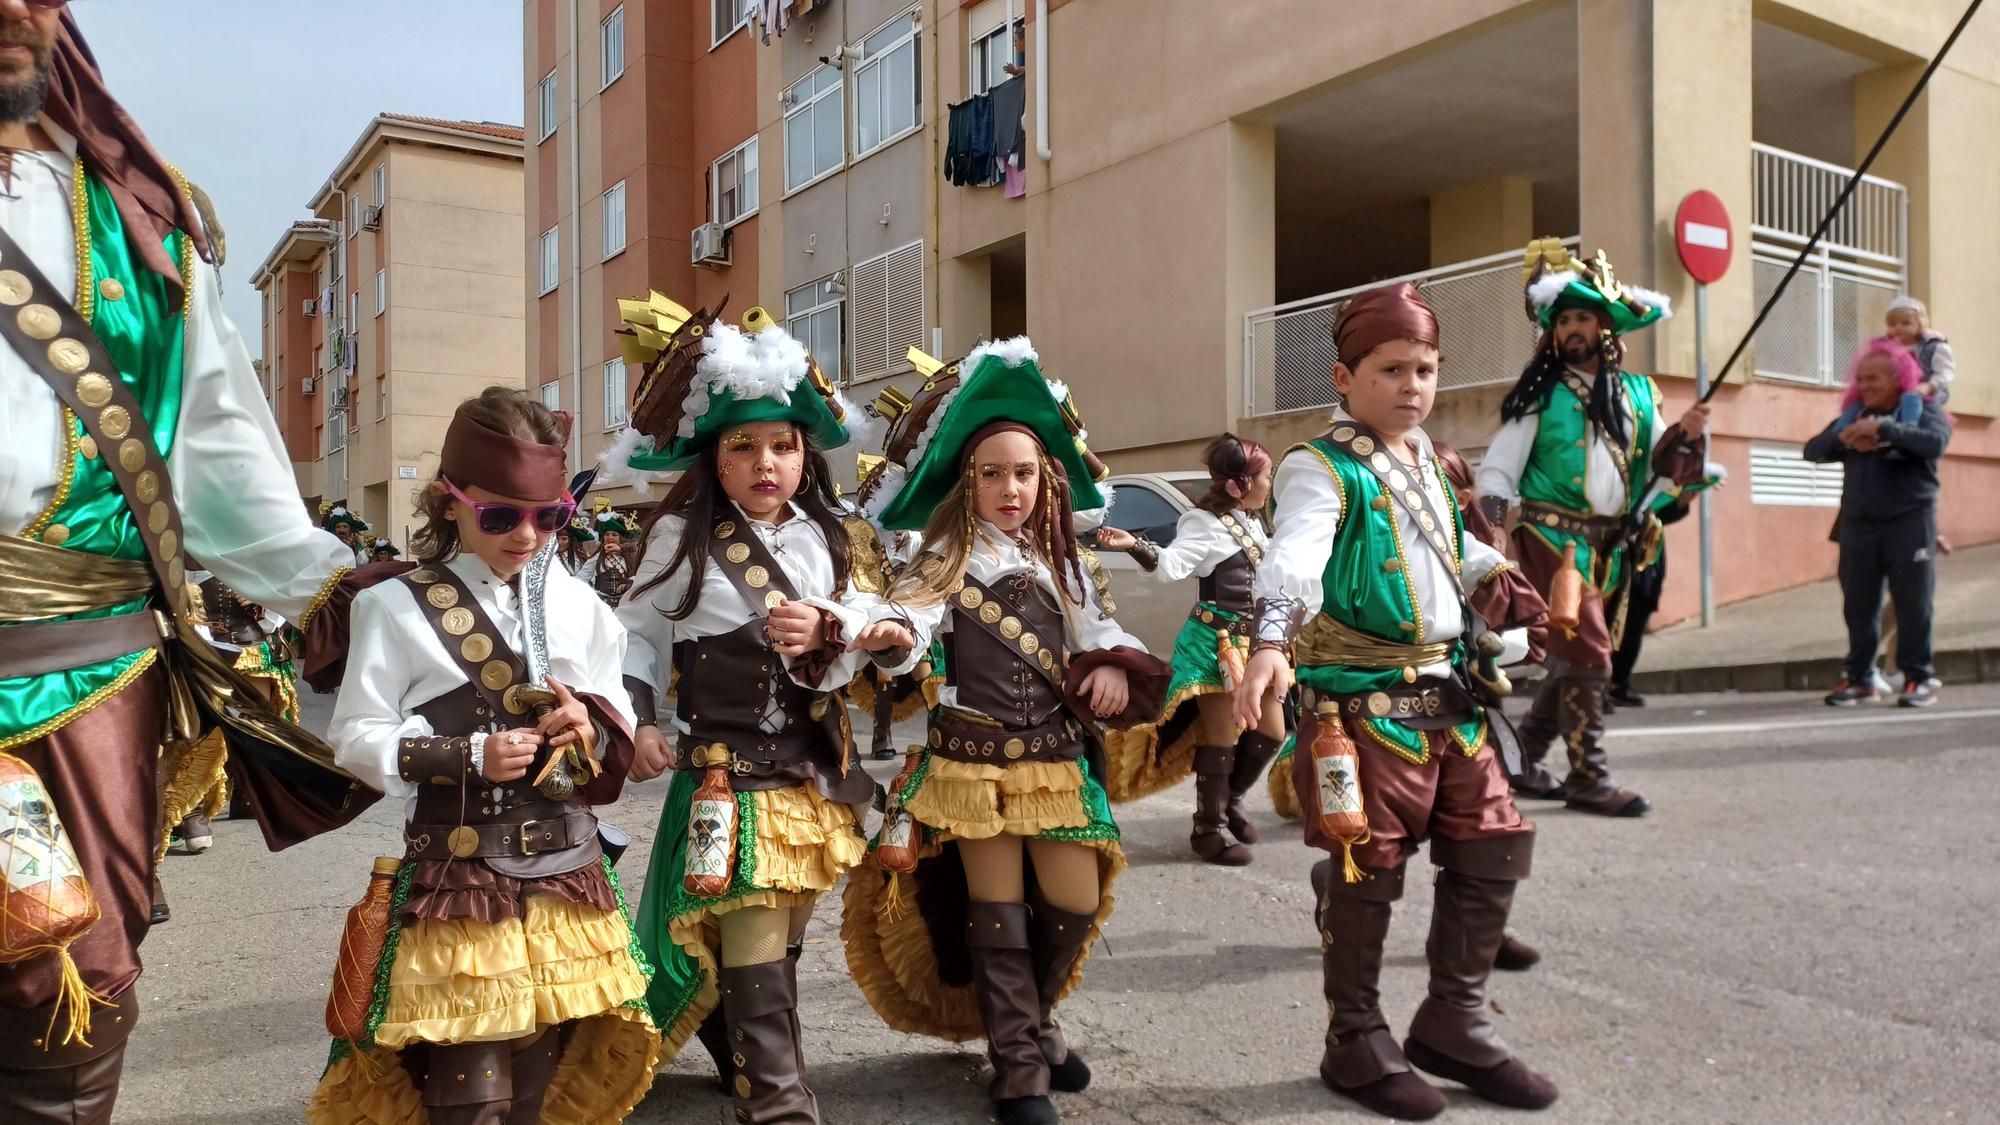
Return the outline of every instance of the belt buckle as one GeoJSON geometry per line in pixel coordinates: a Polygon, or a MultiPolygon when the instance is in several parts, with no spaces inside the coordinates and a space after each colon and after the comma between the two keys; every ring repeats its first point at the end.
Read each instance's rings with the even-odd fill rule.
{"type": "Polygon", "coordinates": [[[728,765],[728,772],[737,775],[747,775],[751,773],[754,764],[747,759],[731,756],[728,765]]]}
{"type": "Polygon", "coordinates": [[[518,854],[522,856],[531,856],[537,854],[533,844],[533,831],[543,822],[536,820],[527,820],[518,825],[520,835],[520,841],[518,854]]]}

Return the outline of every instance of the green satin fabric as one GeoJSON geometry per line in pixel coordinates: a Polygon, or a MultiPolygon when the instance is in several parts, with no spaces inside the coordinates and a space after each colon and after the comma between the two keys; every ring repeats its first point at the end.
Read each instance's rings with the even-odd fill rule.
{"type": "MultiPolygon", "coordinates": [[[[1537,418],[1537,434],[1519,485],[1522,498],[1552,505],[1587,514],[1593,511],[1586,491],[1590,460],[1587,442],[1592,431],[1583,403],[1565,382],[1557,382],[1551,389],[1547,404],[1537,418]]],[[[1651,432],[1659,409],[1658,390],[1649,376],[1620,371],[1632,439],[1624,451],[1632,468],[1627,483],[1626,511],[1638,505],[1650,479],[1650,448],[1645,439],[1651,432]]],[[[1616,585],[1624,560],[1624,551],[1613,551],[1608,559],[1600,560],[1586,538],[1527,522],[1531,533],[1541,536],[1560,557],[1569,541],[1576,542],[1578,570],[1601,591],[1616,585]]]]}
{"type": "MultiPolygon", "coordinates": [[[[114,201],[96,177],[86,174],[87,220],[89,224],[93,294],[92,325],[151,424],[153,437],[163,456],[170,456],[182,400],[185,321],[170,283],[136,261],[114,201]],[[106,279],[114,279],[124,288],[119,300],[106,300],[101,287],[106,279]]],[[[101,449],[97,458],[85,459],[76,443],[85,433],[78,422],[71,437],[73,480],[50,525],[67,529],[61,548],[128,560],[145,560],[144,543],[104,458],[115,455],[115,449],[101,449]]],[[[97,664],[40,676],[0,680],[0,749],[40,737],[94,702],[93,696],[112,688],[143,657],[141,652],[97,664]]],[[[143,610],[148,599],[142,598],[74,617],[98,617],[143,610]]],[[[164,243],[173,260],[182,261],[184,236],[176,231],[164,243]]]]}

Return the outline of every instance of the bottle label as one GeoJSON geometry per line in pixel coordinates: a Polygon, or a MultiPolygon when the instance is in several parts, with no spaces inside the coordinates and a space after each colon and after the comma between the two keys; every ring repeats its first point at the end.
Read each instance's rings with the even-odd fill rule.
{"type": "Polygon", "coordinates": [[[0,875],[8,892],[20,892],[73,877],[83,880],[83,874],[71,841],[56,814],[53,801],[37,778],[19,778],[0,783],[0,862],[0,875]]]}
{"type": "Polygon", "coordinates": [[[1351,814],[1360,815],[1362,811],[1361,793],[1358,782],[1358,760],[1352,753],[1342,753],[1315,757],[1313,762],[1319,785],[1319,805],[1322,815],[1351,814]]]}
{"type": "Polygon", "coordinates": [[[881,831],[878,846],[884,848],[904,849],[910,847],[914,826],[914,818],[905,810],[899,807],[891,811],[881,831]]]}
{"type": "Polygon", "coordinates": [[[698,799],[691,803],[688,846],[686,857],[686,875],[690,877],[725,879],[729,877],[737,806],[734,799],[698,799]]]}

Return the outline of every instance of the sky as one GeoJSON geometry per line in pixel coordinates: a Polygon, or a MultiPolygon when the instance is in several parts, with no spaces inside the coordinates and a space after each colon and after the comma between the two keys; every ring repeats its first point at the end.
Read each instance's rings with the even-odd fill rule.
{"type": "Polygon", "coordinates": [[[255,356],[261,349],[261,305],[249,278],[293,220],[307,217],[307,204],[378,112],[520,124],[524,113],[522,66],[523,7],[519,0],[348,0],[336,6],[320,0],[72,0],[70,6],[114,93],[166,159],[209,194],[227,236],[228,253],[223,272],[225,306],[255,356]]]}

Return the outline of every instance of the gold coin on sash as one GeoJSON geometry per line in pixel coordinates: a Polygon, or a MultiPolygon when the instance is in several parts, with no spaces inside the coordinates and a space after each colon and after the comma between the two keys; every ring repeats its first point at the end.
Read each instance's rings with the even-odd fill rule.
{"type": "Polygon", "coordinates": [[[460,651],[463,658],[469,662],[477,662],[485,660],[492,654],[493,646],[491,639],[483,634],[474,634],[466,637],[461,643],[460,651]]]}
{"type": "Polygon", "coordinates": [[[66,337],[53,341],[48,348],[48,355],[53,366],[62,373],[68,375],[77,375],[85,371],[91,362],[88,349],[81,341],[66,337]]]}
{"type": "Polygon", "coordinates": [[[1402,469],[1398,468],[1390,471],[1387,477],[1392,488],[1397,491],[1403,491],[1409,487],[1409,479],[1402,469]]]}
{"type": "Polygon", "coordinates": [[[1375,442],[1366,435],[1357,435],[1351,443],[1352,450],[1358,455],[1366,457],[1375,451],[1375,442]]]}
{"type": "Polygon", "coordinates": [[[419,585],[427,585],[438,581],[438,575],[432,570],[426,568],[413,571],[408,574],[408,580],[419,585]]]}
{"type": "Polygon", "coordinates": [[[714,532],[717,537],[723,539],[729,539],[735,534],[736,526],[732,521],[725,521],[715,526],[714,532]]]}
{"type": "Polygon", "coordinates": [[[1369,711],[1374,717],[1385,717],[1390,713],[1392,706],[1391,698],[1385,693],[1379,691],[1370,693],[1367,697],[1366,704],[1369,711]]]}
{"type": "Polygon", "coordinates": [[[113,406],[105,409],[99,416],[99,429],[107,436],[113,439],[123,439],[130,431],[131,419],[129,413],[121,406],[113,406]]]}
{"type": "Polygon", "coordinates": [[[179,542],[176,531],[169,529],[160,534],[159,541],[159,550],[163,558],[174,558],[178,553],[179,542]]]}
{"type": "Polygon", "coordinates": [[[1053,654],[1050,650],[1044,649],[1038,655],[1037,659],[1044,670],[1051,670],[1055,662],[1053,654]]]}
{"type": "Polygon", "coordinates": [[[100,296],[105,300],[115,302],[123,299],[126,291],[121,281],[115,278],[106,278],[101,280],[98,287],[100,296]]]}
{"type": "Polygon", "coordinates": [[[455,858],[469,858],[477,852],[479,845],[479,837],[477,831],[468,826],[461,825],[452,829],[447,838],[447,845],[450,852],[455,858]]]}
{"type": "Polygon", "coordinates": [[[159,497],[159,479],[154,470],[148,469],[139,473],[135,480],[135,491],[141,503],[151,504],[159,497]]]}
{"type": "Polygon", "coordinates": [[[9,306],[19,306],[26,302],[32,294],[32,285],[23,273],[13,270],[0,270],[0,303],[9,306]]]}
{"type": "Polygon", "coordinates": [[[511,671],[506,663],[500,660],[490,660],[480,668],[480,682],[490,690],[499,691],[509,686],[513,678],[511,671]]]}
{"type": "Polygon", "coordinates": [[[1406,501],[1413,510],[1422,510],[1424,503],[1421,494],[1414,490],[1409,490],[1403,495],[1406,501]]]}
{"type": "Polygon", "coordinates": [[[25,306],[18,315],[18,323],[21,331],[32,338],[46,340],[55,337],[60,330],[61,324],[60,317],[52,307],[38,303],[25,306]]]}
{"type": "Polygon", "coordinates": [[[761,565],[751,565],[745,572],[744,579],[745,583],[754,589],[760,589],[768,585],[770,575],[767,569],[761,565]]]}
{"type": "MultiPolygon", "coordinates": [[[[1021,636],[1019,642],[1022,651],[1027,654],[1033,656],[1041,649],[1041,639],[1035,634],[1029,631],[1021,636]]],[[[1044,652],[1044,656],[1049,655],[1044,652]]]]}
{"type": "Polygon", "coordinates": [[[1004,614],[1004,610],[997,601],[989,601],[980,606],[979,615],[982,621],[990,624],[998,622],[1004,614]]]}
{"type": "Polygon", "coordinates": [[[431,587],[426,593],[426,598],[431,605],[440,609],[448,609],[456,605],[459,600],[459,594],[455,587],[447,585],[437,585],[431,587]]]}
{"type": "Polygon", "coordinates": [[[1378,473],[1389,473],[1392,468],[1392,461],[1386,453],[1378,451],[1369,458],[1369,465],[1378,473]]]}
{"type": "Polygon", "coordinates": [[[1023,629],[1022,623],[1016,618],[1012,616],[1007,616],[999,623],[999,631],[1006,639],[1013,640],[1021,636],[1023,629]]]}
{"type": "Polygon", "coordinates": [[[85,460],[95,460],[99,454],[99,448],[95,439],[87,434],[79,439],[78,452],[85,460]]]}
{"type": "Polygon", "coordinates": [[[1003,747],[1003,755],[1009,759],[1020,759],[1026,751],[1026,743],[1021,739],[1017,737],[1006,740],[1003,747]]]}
{"type": "Polygon", "coordinates": [[[178,587],[183,583],[185,575],[184,561],[178,557],[173,557],[168,564],[168,581],[171,586],[178,587]]]}
{"type": "MultiPolygon", "coordinates": [[[[475,623],[475,619],[470,609],[462,606],[458,606],[447,610],[441,617],[441,625],[445,632],[454,636],[464,636],[470,633],[475,623]]],[[[473,657],[475,661],[484,657],[473,657]]]]}
{"type": "Polygon", "coordinates": [[[1418,521],[1427,532],[1434,532],[1436,529],[1436,519],[1427,511],[1420,511],[1418,514],[1418,521]]]}
{"type": "Polygon", "coordinates": [[[150,505],[147,516],[148,526],[152,533],[157,536],[167,528],[171,515],[170,505],[164,501],[156,501],[150,505]]]}
{"type": "Polygon", "coordinates": [[[147,453],[144,443],[136,439],[127,438],[119,443],[118,456],[120,466],[128,472],[138,472],[146,465],[147,453]]]}
{"type": "Polygon", "coordinates": [[[751,549],[746,543],[733,543],[726,549],[725,556],[728,561],[733,564],[742,564],[751,556],[751,549]]]}
{"type": "Polygon", "coordinates": [[[1356,431],[1353,427],[1342,425],[1332,431],[1330,437],[1335,443],[1345,444],[1353,440],[1356,435],[1356,431]]]}
{"type": "Polygon", "coordinates": [[[771,590],[765,594],[765,606],[767,610],[774,609],[785,603],[785,596],[781,591],[771,590]]]}
{"type": "Polygon", "coordinates": [[[89,372],[77,379],[77,396],[88,406],[95,408],[103,407],[111,401],[113,389],[109,379],[101,373],[89,372]]]}
{"type": "Polygon", "coordinates": [[[985,597],[977,587],[966,586],[959,593],[960,604],[967,609],[978,609],[985,597]]]}

